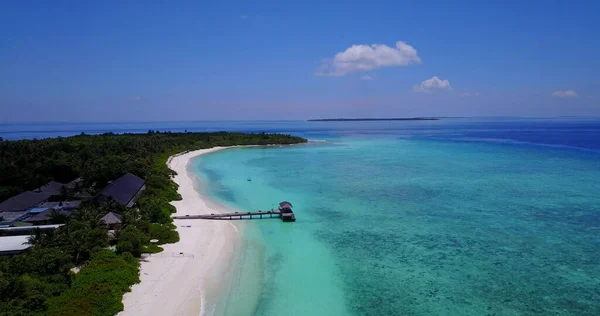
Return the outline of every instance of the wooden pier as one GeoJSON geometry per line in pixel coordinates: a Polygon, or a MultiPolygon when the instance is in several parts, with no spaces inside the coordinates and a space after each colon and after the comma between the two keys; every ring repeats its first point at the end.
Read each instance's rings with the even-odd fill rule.
{"type": "Polygon", "coordinates": [[[278,210],[259,211],[249,212],[220,213],[196,215],[174,216],[171,218],[176,219],[197,219],[220,220],[247,220],[258,219],[279,218],[285,222],[292,222],[296,220],[293,212],[291,203],[285,201],[281,202],[278,210]]]}

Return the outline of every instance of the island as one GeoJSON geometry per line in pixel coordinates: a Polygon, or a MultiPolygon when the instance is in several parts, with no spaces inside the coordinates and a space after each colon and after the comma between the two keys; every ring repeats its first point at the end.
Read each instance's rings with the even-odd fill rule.
{"type": "Polygon", "coordinates": [[[434,121],[439,120],[439,118],[433,117],[409,117],[405,118],[339,118],[317,119],[310,119],[306,121],[343,121],[341,122],[350,121],[434,121]]]}
{"type": "Polygon", "coordinates": [[[114,315],[123,309],[122,297],[132,286],[140,281],[140,258],[143,253],[161,252],[166,245],[180,241],[180,237],[171,217],[176,210],[170,202],[183,200],[173,179],[178,173],[167,166],[167,161],[181,153],[244,145],[287,145],[307,142],[304,138],[282,134],[217,132],[213,133],[179,133],[151,131],[143,134],[120,134],[82,135],[34,140],[0,141],[0,257],[0,315],[114,315]]]}

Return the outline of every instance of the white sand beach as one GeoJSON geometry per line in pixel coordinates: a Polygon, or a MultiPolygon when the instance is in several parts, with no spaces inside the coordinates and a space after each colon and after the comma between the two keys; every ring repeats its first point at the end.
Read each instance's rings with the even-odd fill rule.
{"type": "MultiPolygon", "coordinates": [[[[130,292],[123,296],[124,310],[118,315],[203,315],[212,314],[209,304],[227,284],[226,276],[229,275],[238,238],[238,228],[228,221],[188,220],[175,220],[174,222],[180,235],[180,242],[163,245],[164,251],[146,258],[141,264],[140,283],[133,286],[130,292]]],[[[209,201],[194,189],[194,175],[187,173],[187,166],[191,159],[200,155],[220,150],[224,147],[199,150],[172,157],[168,163],[169,167],[178,173],[173,179],[179,186],[178,191],[184,200],[171,202],[177,209],[177,215],[188,215],[218,213],[224,210],[209,201]]]]}

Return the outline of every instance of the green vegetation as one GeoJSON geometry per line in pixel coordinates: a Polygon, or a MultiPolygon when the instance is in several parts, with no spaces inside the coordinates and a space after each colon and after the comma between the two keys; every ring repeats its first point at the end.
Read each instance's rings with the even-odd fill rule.
{"type": "Polygon", "coordinates": [[[0,315],[30,315],[41,314],[46,308],[46,300],[50,297],[56,296],[68,289],[71,278],[69,270],[73,265],[71,256],[59,249],[35,247],[28,252],[0,262],[0,315]]]}
{"type": "Polygon", "coordinates": [[[155,253],[159,253],[163,251],[164,250],[162,247],[152,244],[148,245],[146,245],[143,251],[145,253],[151,253],[149,254],[155,253]]]}
{"type": "Polygon", "coordinates": [[[127,252],[137,257],[141,256],[145,244],[148,244],[148,237],[138,229],[131,225],[119,230],[118,233],[116,249],[118,254],[127,253],[127,252]]]}
{"type": "Polygon", "coordinates": [[[47,301],[47,315],[114,315],[123,309],[122,298],[123,293],[128,292],[132,284],[139,282],[138,267],[139,263],[130,253],[124,253],[121,257],[107,250],[103,250],[95,253],[89,262],[78,274],[74,279],[70,287],[59,296],[53,297],[47,301]]]}
{"type": "Polygon", "coordinates": [[[51,216],[54,223],[67,223],[57,230],[48,232],[35,231],[28,242],[34,246],[25,253],[9,258],[0,258],[0,315],[112,315],[123,309],[121,298],[131,285],[139,281],[137,257],[143,252],[156,253],[163,249],[157,245],[178,241],[179,237],[172,222],[171,215],[176,209],[168,202],[181,199],[176,184],[170,179],[175,173],[166,166],[167,158],[177,153],[216,146],[286,144],[305,142],[302,138],[276,134],[212,133],[160,133],[151,131],[146,134],[107,134],[92,136],[84,134],[72,137],[38,140],[0,141],[0,201],[27,190],[33,190],[52,180],[65,183],[80,177],[84,180],[71,190],[60,190],[62,198],[92,196],[101,190],[108,182],[130,172],[146,180],[146,188],[133,208],[127,208],[113,201],[102,203],[91,201],[82,204],[79,210],[70,218],[57,213],[51,216]],[[108,212],[120,213],[122,223],[111,243],[116,246],[116,254],[105,249],[109,246],[108,231],[98,220],[108,212]],[[76,274],[69,269],[81,266],[81,271],[76,274]],[[158,239],[157,244],[150,244],[150,239],[158,239]]]}
{"type": "Polygon", "coordinates": [[[179,241],[179,236],[175,230],[176,227],[172,224],[164,224],[152,223],[150,226],[149,233],[150,239],[157,239],[159,244],[174,243],[179,241]]]}
{"type": "MultiPolygon", "coordinates": [[[[83,176],[84,182],[83,186],[95,189],[101,189],[110,181],[130,172],[153,184],[152,189],[157,191],[169,187],[174,188],[173,184],[165,180],[165,175],[173,174],[164,164],[170,155],[185,151],[219,146],[242,145],[291,144],[306,141],[299,137],[275,134],[253,134],[220,132],[216,133],[161,133],[150,131],[146,134],[128,134],[118,135],[110,133],[92,136],[84,134],[72,137],[37,140],[6,141],[0,142],[0,202],[26,190],[32,190],[37,188],[51,180],[64,183],[83,176]]],[[[160,195],[168,199],[177,195],[176,190],[162,190],[160,195]]]]}

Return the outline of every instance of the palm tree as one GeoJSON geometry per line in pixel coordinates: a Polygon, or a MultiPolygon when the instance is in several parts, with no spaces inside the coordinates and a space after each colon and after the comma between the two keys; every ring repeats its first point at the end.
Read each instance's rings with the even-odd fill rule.
{"type": "Polygon", "coordinates": [[[53,224],[63,224],[67,222],[69,218],[70,217],[65,214],[53,209],[50,214],[50,216],[49,216],[52,223],[53,224]]]}
{"type": "Polygon", "coordinates": [[[28,244],[34,246],[40,244],[44,238],[44,237],[40,228],[36,228],[31,236],[29,236],[27,242],[23,243],[26,244],[28,244]]]}

